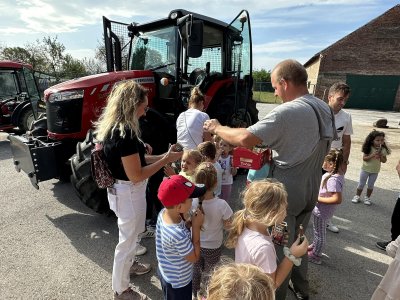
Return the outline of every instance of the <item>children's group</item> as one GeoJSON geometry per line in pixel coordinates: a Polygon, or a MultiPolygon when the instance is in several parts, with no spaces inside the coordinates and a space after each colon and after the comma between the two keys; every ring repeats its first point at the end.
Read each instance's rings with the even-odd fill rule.
{"type": "MultiPolygon", "coordinates": [[[[342,193],[348,164],[353,131],[351,115],[342,109],[350,95],[350,86],[341,82],[333,84],[329,90],[327,103],[309,94],[306,86],[307,74],[303,66],[295,60],[285,60],[277,65],[271,73],[271,81],[275,92],[284,102],[260,121],[247,128],[232,128],[224,126],[204,113],[204,97],[198,87],[193,88],[187,110],[181,113],[176,121],[177,141],[166,153],[153,155],[151,146],[141,141],[138,119],[146,115],[148,102],[146,90],[137,83],[128,81],[116,86],[108,99],[108,103],[96,126],[96,138],[104,144],[104,154],[115,182],[107,191],[110,207],[118,218],[119,240],[115,250],[112,279],[113,299],[149,299],[131,284],[130,275],[142,275],[151,271],[152,265],[139,262],[137,256],[145,254],[148,250],[141,243],[142,238],[155,238],[157,265],[156,272],[161,283],[163,299],[189,300],[194,299],[236,299],[251,300],[286,299],[287,288],[291,290],[297,299],[309,299],[309,285],[307,277],[307,263],[323,264],[322,252],[326,244],[326,231],[340,232],[331,220],[337,207],[343,200],[342,193]],[[233,150],[235,146],[253,147],[259,145],[273,149],[272,160],[257,170],[248,170],[247,184],[240,188],[242,202],[240,208],[233,211],[232,189],[238,170],[233,163],[233,150]],[[221,260],[223,247],[234,249],[234,261],[221,260]],[[311,218],[313,226],[313,240],[309,243],[304,233],[311,218]]],[[[386,142],[384,132],[374,130],[368,134],[362,147],[362,165],[359,182],[352,203],[359,204],[365,184],[367,189],[363,202],[367,207],[374,203],[372,192],[382,163],[386,162],[391,151],[386,142]]],[[[400,270],[399,251],[397,257],[374,294],[375,299],[400,299],[399,278],[394,275],[400,270]]],[[[398,247],[399,217],[400,204],[397,204],[392,217],[392,241],[376,243],[379,248],[394,252],[398,247]]]]}

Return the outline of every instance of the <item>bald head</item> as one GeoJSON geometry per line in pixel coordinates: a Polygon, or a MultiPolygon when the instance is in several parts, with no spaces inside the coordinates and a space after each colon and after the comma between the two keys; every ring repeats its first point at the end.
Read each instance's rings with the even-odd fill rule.
{"type": "Polygon", "coordinates": [[[289,81],[294,85],[299,86],[306,86],[308,77],[306,70],[298,61],[291,59],[287,59],[277,64],[272,71],[272,73],[278,82],[282,79],[289,81]]]}

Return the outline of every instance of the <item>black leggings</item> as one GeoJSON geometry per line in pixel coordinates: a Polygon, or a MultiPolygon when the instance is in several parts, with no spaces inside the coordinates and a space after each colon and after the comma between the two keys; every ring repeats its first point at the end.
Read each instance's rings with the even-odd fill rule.
{"type": "Polygon", "coordinates": [[[146,196],[147,207],[146,212],[146,219],[152,219],[152,222],[154,226],[156,223],[157,217],[163,206],[157,195],[159,186],[163,180],[164,176],[164,172],[163,168],[160,170],[152,176],[150,177],[147,185],[146,196]]]}
{"type": "Polygon", "coordinates": [[[396,202],[392,215],[391,220],[391,233],[392,241],[396,240],[399,235],[400,235],[400,195],[396,202]]]}

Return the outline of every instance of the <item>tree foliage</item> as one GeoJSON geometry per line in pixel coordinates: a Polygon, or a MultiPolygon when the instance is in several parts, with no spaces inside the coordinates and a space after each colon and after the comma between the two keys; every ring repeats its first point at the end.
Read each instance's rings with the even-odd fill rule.
{"type": "Polygon", "coordinates": [[[252,74],[253,74],[253,78],[254,82],[269,82],[271,81],[270,74],[271,76],[271,71],[268,71],[262,68],[261,70],[254,70],[252,74]]]}
{"type": "Polygon", "coordinates": [[[85,58],[80,60],[73,58],[70,54],[66,53],[66,47],[59,41],[57,36],[53,37],[47,36],[41,40],[37,40],[33,43],[28,43],[21,47],[8,47],[3,44],[0,48],[0,59],[20,61],[31,64],[34,70],[47,74],[55,78],[56,82],[62,81],[68,79],[80,77],[92,74],[97,74],[105,71],[104,62],[103,62],[96,58],[85,58]]]}

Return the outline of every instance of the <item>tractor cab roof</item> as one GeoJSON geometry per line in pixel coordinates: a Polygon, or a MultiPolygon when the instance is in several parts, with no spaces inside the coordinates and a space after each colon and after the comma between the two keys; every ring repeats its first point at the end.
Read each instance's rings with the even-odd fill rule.
{"type": "MultiPolygon", "coordinates": [[[[128,30],[131,31],[134,36],[139,32],[142,31],[146,32],[152,30],[152,29],[166,26],[177,25],[179,19],[189,15],[192,15],[194,19],[203,21],[205,25],[216,28],[220,30],[223,30],[231,26],[230,25],[222,21],[206,16],[185,10],[181,9],[177,9],[171,11],[168,16],[169,17],[141,24],[136,23],[132,23],[128,26],[128,30]]],[[[232,26],[231,29],[235,30],[232,26]]]]}
{"type": "Polygon", "coordinates": [[[24,67],[31,69],[32,69],[32,65],[26,63],[14,61],[8,60],[3,60],[1,61],[0,62],[0,69],[21,69],[24,67]]]}

